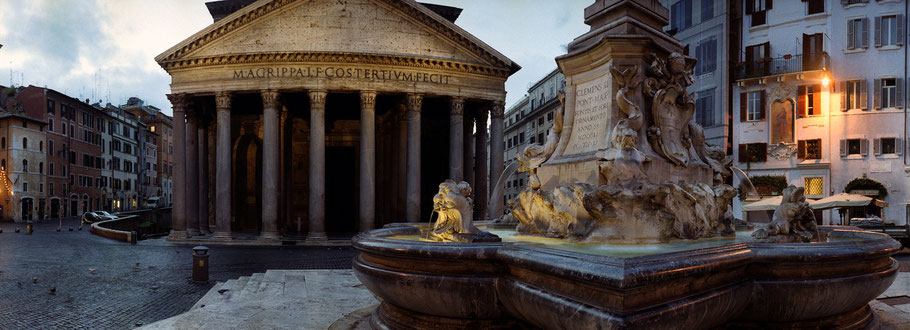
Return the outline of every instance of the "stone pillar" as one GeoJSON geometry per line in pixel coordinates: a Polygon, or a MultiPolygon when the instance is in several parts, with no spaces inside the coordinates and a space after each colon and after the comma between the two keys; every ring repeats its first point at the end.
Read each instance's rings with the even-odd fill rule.
{"type": "Polygon", "coordinates": [[[262,172],[262,230],[259,238],[266,240],[275,240],[279,239],[277,226],[278,216],[279,168],[278,111],[279,92],[274,90],[262,90],[261,95],[263,103],[263,149],[262,172]]]}
{"type": "Polygon", "coordinates": [[[325,153],[325,103],[327,92],[323,90],[315,90],[308,93],[310,102],[310,133],[309,197],[309,225],[308,240],[325,240],[325,168],[326,164],[325,153]]]}
{"type": "Polygon", "coordinates": [[[198,159],[197,126],[199,110],[197,108],[186,112],[185,137],[185,153],[186,165],[185,177],[187,184],[185,188],[186,200],[186,215],[187,232],[190,237],[200,235],[198,213],[199,215],[199,186],[196,184],[198,181],[199,164],[198,159]]]}
{"type": "Polygon", "coordinates": [[[495,101],[492,105],[490,112],[491,117],[490,140],[490,178],[491,182],[490,189],[494,194],[490,196],[489,215],[489,219],[497,219],[503,216],[504,208],[504,178],[501,178],[504,170],[504,147],[503,143],[504,125],[504,101],[495,101]]]}
{"type": "Polygon", "coordinates": [[[475,172],[474,201],[474,220],[487,220],[488,187],[488,172],[487,149],[487,120],[489,109],[483,108],[477,112],[476,122],[475,153],[475,172]]]}
{"type": "Polygon", "coordinates": [[[202,117],[199,120],[197,131],[198,157],[199,168],[198,179],[198,220],[200,233],[204,235],[211,234],[211,230],[209,224],[209,192],[208,177],[210,173],[208,166],[208,131],[207,127],[210,121],[201,119],[202,117]]]}
{"type": "Polygon", "coordinates": [[[473,116],[469,113],[465,113],[464,117],[463,138],[463,158],[464,168],[463,166],[464,181],[468,182],[473,187],[475,186],[474,179],[474,154],[473,150],[474,144],[474,121],[473,116]]]}
{"type": "MultiPolygon", "coordinates": [[[[185,112],[188,106],[189,98],[186,94],[168,94],[167,96],[173,106],[174,140],[175,152],[174,157],[173,180],[172,194],[173,198],[172,213],[172,229],[168,239],[173,240],[187,239],[186,216],[186,192],[185,188],[187,184],[185,173],[185,126],[184,122],[185,118],[185,112]]],[[[69,209],[68,204],[64,209],[69,209]]]]}
{"type": "Polygon", "coordinates": [[[373,229],[375,224],[375,183],[376,179],[375,174],[376,169],[375,136],[375,113],[376,91],[361,91],[360,95],[361,113],[360,148],[360,193],[359,198],[360,202],[359,211],[360,224],[359,228],[361,232],[373,229]]]}
{"type": "Polygon", "coordinates": [[[398,152],[397,164],[395,168],[398,170],[397,175],[397,181],[396,185],[398,192],[396,210],[397,217],[396,222],[406,218],[407,200],[407,154],[408,147],[407,140],[408,133],[407,116],[407,108],[406,104],[399,104],[397,113],[398,123],[398,129],[396,141],[398,144],[397,148],[398,152]]]}
{"type": "Polygon", "coordinates": [[[421,198],[421,188],[420,190],[421,179],[421,111],[423,95],[419,94],[407,93],[407,118],[408,122],[407,131],[407,197],[406,220],[409,222],[420,222],[421,198]]]}
{"type": "Polygon", "coordinates": [[[216,193],[215,218],[216,228],[212,238],[224,240],[231,240],[231,220],[232,216],[231,193],[232,168],[231,107],[232,96],[230,92],[220,92],[215,95],[217,116],[216,149],[216,193]]]}
{"type": "Polygon", "coordinates": [[[457,97],[453,97],[450,101],[450,132],[449,155],[449,178],[457,182],[462,181],[464,177],[463,173],[464,165],[464,148],[463,144],[464,124],[464,117],[463,113],[464,107],[464,102],[463,98],[457,97]]]}

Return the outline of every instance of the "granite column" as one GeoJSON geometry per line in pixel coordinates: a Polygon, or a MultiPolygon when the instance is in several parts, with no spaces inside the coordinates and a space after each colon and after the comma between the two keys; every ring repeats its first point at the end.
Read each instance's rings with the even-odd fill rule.
{"type": "Polygon", "coordinates": [[[275,240],[279,239],[277,226],[278,214],[279,168],[278,113],[279,92],[275,90],[262,90],[261,95],[263,106],[263,150],[262,173],[262,230],[259,237],[265,240],[275,240]]]}
{"type": "Polygon", "coordinates": [[[197,133],[197,126],[199,109],[194,109],[186,112],[185,137],[186,180],[187,184],[185,188],[186,200],[186,218],[187,232],[190,237],[200,235],[198,213],[199,215],[199,187],[196,183],[199,179],[198,173],[199,171],[197,133]]]}
{"type": "Polygon", "coordinates": [[[232,159],[231,118],[231,106],[232,96],[230,92],[220,92],[215,95],[216,105],[217,126],[216,139],[216,193],[215,218],[216,228],[212,238],[223,240],[231,240],[231,220],[232,216],[231,193],[232,167],[231,163],[232,159]]]}
{"type": "Polygon", "coordinates": [[[359,230],[362,232],[373,229],[375,222],[375,173],[376,169],[375,136],[375,113],[376,91],[360,91],[360,98],[361,111],[360,148],[360,194],[359,219],[360,217],[359,230]]]}
{"type": "Polygon", "coordinates": [[[313,90],[308,93],[310,104],[310,141],[309,189],[309,225],[308,240],[325,240],[325,168],[326,164],[325,153],[325,104],[327,92],[323,90],[313,90]]]}
{"type": "Polygon", "coordinates": [[[505,183],[502,178],[504,169],[504,146],[503,142],[504,126],[504,103],[501,101],[495,101],[492,105],[490,112],[491,118],[490,137],[490,177],[491,181],[490,190],[494,193],[490,196],[489,213],[489,219],[497,219],[503,216],[504,210],[504,187],[505,183]]]}
{"type": "Polygon", "coordinates": [[[179,240],[187,238],[186,217],[186,192],[185,188],[187,184],[185,172],[186,167],[185,141],[185,112],[188,106],[189,98],[186,94],[168,94],[167,96],[173,107],[174,137],[175,152],[174,159],[172,197],[173,195],[172,218],[172,229],[168,238],[170,240],[179,240]]]}
{"type": "Polygon", "coordinates": [[[463,143],[464,125],[464,99],[459,97],[453,97],[450,101],[450,130],[449,153],[449,178],[457,182],[461,182],[464,178],[463,168],[464,170],[464,147],[463,143]]]}
{"type": "Polygon", "coordinates": [[[407,93],[407,112],[408,126],[407,147],[408,151],[407,158],[407,199],[406,220],[409,222],[420,222],[421,198],[421,138],[421,111],[423,95],[419,94],[407,93]]]}
{"type": "Polygon", "coordinates": [[[208,127],[210,124],[210,120],[208,120],[208,114],[204,114],[204,116],[200,116],[197,129],[198,161],[199,165],[198,182],[198,220],[200,233],[204,235],[212,233],[209,225],[209,198],[208,177],[210,173],[208,166],[208,127]]]}

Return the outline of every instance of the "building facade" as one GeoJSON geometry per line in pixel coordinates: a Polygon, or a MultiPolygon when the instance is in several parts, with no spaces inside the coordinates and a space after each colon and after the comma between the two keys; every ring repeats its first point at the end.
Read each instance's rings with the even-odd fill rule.
{"type": "MultiPolygon", "coordinates": [[[[558,69],[555,69],[533,84],[528,90],[528,94],[508,110],[505,118],[506,122],[505,145],[505,159],[507,167],[516,161],[515,155],[524,151],[525,147],[534,144],[543,144],[550,128],[554,125],[555,113],[561,105],[557,94],[564,89],[565,77],[558,69]]],[[[506,182],[505,197],[507,201],[517,197],[518,193],[526,189],[530,175],[525,172],[515,172],[506,182]]]]}
{"type": "MultiPolygon", "coordinates": [[[[161,112],[159,108],[151,105],[146,105],[144,101],[137,97],[131,97],[126,104],[119,107],[135,115],[146,125],[146,148],[154,148],[154,155],[148,154],[139,162],[143,164],[149,163],[153,173],[144,174],[153,182],[145,188],[149,190],[147,196],[159,196],[159,206],[170,207],[172,200],[173,152],[173,122],[171,117],[161,112]]],[[[207,131],[202,130],[198,133],[207,134],[207,131]]],[[[203,143],[199,145],[208,147],[203,143]]]]}
{"type": "Polygon", "coordinates": [[[47,194],[45,190],[46,180],[45,176],[46,154],[44,149],[45,125],[43,121],[28,116],[14,108],[0,112],[0,175],[3,182],[0,186],[0,219],[10,220],[18,222],[45,218],[48,214],[47,194]]]}
{"type": "MultiPolygon", "coordinates": [[[[844,192],[868,195],[889,202],[889,207],[851,210],[846,214],[831,210],[820,213],[825,224],[842,224],[847,217],[881,217],[885,222],[903,224],[907,222],[906,145],[907,103],[905,90],[906,72],[906,3],[895,1],[750,1],[743,6],[741,59],[736,68],[736,80],[733,86],[733,135],[735,163],[760,183],[778,181],[806,188],[807,198],[821,198],[844,192]]],[[[756,221],[767,221],[767,215],[750,213],[744,216],[756,221]]],[[[756,184],[761,192],[773,194],[776,190],[756,184]]],[[[742,200],[734,201],[735,214],[740,215],[742,200]]]]}
{"type": "Polygon", "coordinates": [[[732,107],[730,107],[730,63],[727,59],[728,49],[732,46],[738,49],[732,34],[731,17],[727,14],[730,7],[735,7],[735,1],[717,0],[660,0],[661,4],[670,10],[670,23],[664,30],[675,37],[684,45],[688,55],[698,59],[693,74],[694,83],[688,88],[688,93],[693,93],[696,101],[695,121],[704,128],[707,143],[729,150],[732,143],[731,130],[732,107]]]}
{"type": "Polygon", "coordinates": [[[489,198],[489,173],[502,173],[504,82],[519,66],[454,24],[460,9],[405,0],[321,2],[286,0],[260,0],[245,6],[209,6],[216,22],[155,58],[172,77],[170,98],[174,109],[174,204],[172,240],[202,234],[210,223],[215,239],[230,239],[236,232],[248,232],[270,241],[285,235],[304,235],[314,240],[368,230],[389,222],[428,220],[433,207],[430,198],[444,179],[464,180],[467,159],[466,136],[477,130],[473,183],[476,220],[504,212],[502,195],[489,198]],[[209,218],[207,210],[215,210],[212,223],[198,220],[209,218]],[[492,146],[488,157],[485,146],[489,138],[492,146]]]}
{"type": "Polygon", "coordinates": [[[139,169],[138,157],[141,151],[139,145],[140,130],[141,124],[136,116],[117,107],[110,105],[104,108],[110,119],[108,126],[111,137],[108,147],[111,157],[111,206],[113,211],[125,211],[139,208],[139,196],[140,190],[138,177],[139,169]]]}

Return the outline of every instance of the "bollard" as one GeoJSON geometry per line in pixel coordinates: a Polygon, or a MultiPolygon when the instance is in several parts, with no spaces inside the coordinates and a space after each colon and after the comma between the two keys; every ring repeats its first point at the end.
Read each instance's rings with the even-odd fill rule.
{"type": "Polygon", "coordinates": [[[198,246],[193,248],[193,262],[192,281],[195,283],[208,283],[208,259],[209,257],[208,252],[209,248],[202,246],[198,246]]]}
{"type": "Polygon", "coordinates": [[[31,221],[27,221],[26,228],[26,235],[31,235],[33,231],[33,229],[31,221]]]}

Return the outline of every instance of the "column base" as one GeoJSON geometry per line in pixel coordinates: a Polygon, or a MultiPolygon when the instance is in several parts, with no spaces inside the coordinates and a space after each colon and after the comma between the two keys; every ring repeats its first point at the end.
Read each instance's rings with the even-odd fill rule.
{"type": "Polygon", "coordinates": [[[307,241],[326,241],[327,239],[325,232],[318,232],[314,233],[312,232],[307,234],[307,241]]]}
{"type": "Polygon", "coordinates": [[[167,238],[167,240],[184,240],[188,238],[189,237],[187,231],[182,231],[172,230],[167,238]]]}
{"type": "Polygon", "coordinates": [[[259,238],[259,240],[263,240],[276,241],[280,239],[279,233],[277,232],[261,232],[259,238]]]}
{"type": "Polygon", "coordinates": [[[188,229],[187,231],[187,235],[191,237],[200,236],[201,232],[197,229],[188,229]]]}
{"type": "Polygon", "coordinates": [[[200,235],[210,235],[213,233],[210,230],[206,229],[201,229],[200,231],[200,235]]]}
{"type": "Polygon", "coordinates": [[[217,232],[216,230],[211,238],[213,240],[225,241],[229,241],[233,239],[230,232],[217,232]]]}

